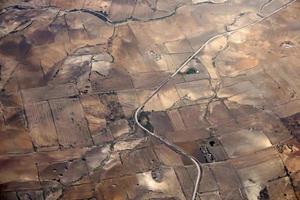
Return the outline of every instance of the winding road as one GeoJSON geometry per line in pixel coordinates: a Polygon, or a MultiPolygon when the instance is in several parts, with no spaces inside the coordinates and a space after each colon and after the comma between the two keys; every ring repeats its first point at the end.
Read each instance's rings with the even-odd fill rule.
{"type": "Polygon", "coordinates": [[[273,12],[271,14],[264,16],[260,13],[257,13],[257,15],[262,18],[260,19],[233,30],[220,33],[210,38],[196,51],[190,56],[178,67],[176,71],[169,75],[153,92],[143,103],[141,106],[136,109],[134,116],[135,123],[148,134],[159,140],[168,147],[179,154],[188,158],[194,163],[197,169],[197,175],[195,185],[193,190],[192,199],[190,200],[196,200],[197,198],[197,193],[198,189],[202,176],[203,171],[202,168],[201,163],[198,162],[193,156],[189,155],[182,149],[176,145],[172,143],[171,143],[155,133],[150,131],[140,124],[139,119],[139,115],[143,110],[144,107],[160,90],[163,87],[176,75],[196,56],[201,52],[206,45],[217,38],[224,36],[228,36],[233,33],[237,32],[241,30],[254,25],[261,22],[282,10],[297,1],[298,0],[293,0],[283,5],[273,12]]]}

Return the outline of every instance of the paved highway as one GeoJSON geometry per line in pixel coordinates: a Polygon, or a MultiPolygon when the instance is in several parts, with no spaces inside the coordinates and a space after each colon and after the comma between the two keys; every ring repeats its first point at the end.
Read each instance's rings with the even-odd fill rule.
{"type": "Polygon", "coordinates": [[[148,130],[140,124],[139,120],[139,115],[143,110],[143,109],[147,102],[151,100],[160,90],[163,86],[164,86],[176,75],[196,56],[200,53],[205,46],[218,37],[227,36],[233,33],[254,25],[261,22],[282,10],[297,1],[295,0],[291,0],[293,1],[288,2],[270,14],[265,16],[264,17],[262,13],[257,13],[257,15],[262,18],[246,25],[230,31],[226,31],[218,34],[214,36],[209,39],[196,51],[190,56],[178,67],[176,71],[171,74],[159,85],[149,97],[145,100],[141,106],[136,109],[134,116],[135,123],[142,129],[147,133],[160,141],[171,149],[179,154],[188,158],[194,163],[197,169],[197,175],[195,185],[193,190],[192,199],[190,200],[196,200],[197,198],[197,193],[198,189],[202,176],[203,171],[202,168],[201,163],[198,162],[193,156],[189,155],[182,149],[176,145],[168,141],[155,133],[148,130]]]}

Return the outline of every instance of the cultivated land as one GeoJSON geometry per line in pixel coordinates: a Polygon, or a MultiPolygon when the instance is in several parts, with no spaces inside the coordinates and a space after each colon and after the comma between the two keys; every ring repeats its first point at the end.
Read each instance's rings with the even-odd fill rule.
{"type": "Polygon", "coordinates": [[[276,0],[106,0],[14,0],[10,1],[0,0],[0,199],[38,199],[53,200],[57,199],[130,200],[191,200],[194,192],[197,188],[197,200],[300,200],[300,5],[300,1],[276,0]],[[201,169],[200,182],[197,186],[197,168],[191,157],[201,169]]]}

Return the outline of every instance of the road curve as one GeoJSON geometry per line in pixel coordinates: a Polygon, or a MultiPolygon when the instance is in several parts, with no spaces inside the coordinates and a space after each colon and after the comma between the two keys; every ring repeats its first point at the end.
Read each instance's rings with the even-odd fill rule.
{"type": "Polygon", "coordinates": [[[262,16],[260,12],[256,14],[262,18],[260,19],[233,30],[223,32],[211,37],[196,51],[190,56],[178,67],[176,71],[169,75],[153,92],[143,103],[140,107],[137,108],[134,114],[134,119],[136,124],[143,130],[147,133],[160,141],[171,149],[179,154],[188,158],[196,165],[197,171],[197,176],[195,184],[193,191],[192,199],[190,200],[196,200],[197,196],[197,192],[202,176],[203,172],[201,164],[192,156],[187,154],[185,151],[176,145],[171,143],[155,133],[150,131],[141,125],[138,120],[140,112],[141,112],[148,101],[159,92],[161,88],[167,84],[173,77],[179,73],[181,69],[182,69],[208,44],[216,38],[232,34],[232,33],[237,32],[243,29],[254,25],[261,22],[282,10],[297,1],[298,0],[293,0],[289,2],[280,7],[276,10],[270,14],[263,17],[262,16]]]}

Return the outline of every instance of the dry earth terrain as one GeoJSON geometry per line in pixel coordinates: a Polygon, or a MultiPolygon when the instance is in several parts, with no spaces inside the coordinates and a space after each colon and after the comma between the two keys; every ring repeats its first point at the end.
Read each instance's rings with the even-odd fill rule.
{"type": "Polygon", "coordinates": [[[135,110],[152,94],[154,90],[190,56],[203,46],[200,52],[146,103],[140,115],[140,122],[149,130],[178,146],[201,162],[203,174],[199,186],[197,200],[300,200],[300,1],[283,0],[0,0],[0,200],[54,200],[58,199],[75,200],[83,199],[96,200],[191,200],[196,176],[196,167],[187,158],[173,151],[163,143],[150,136],[137,125],[133,117],[135,110]],[[207,40],[221,33],[225,33],[204,45],[207,40]]]}

